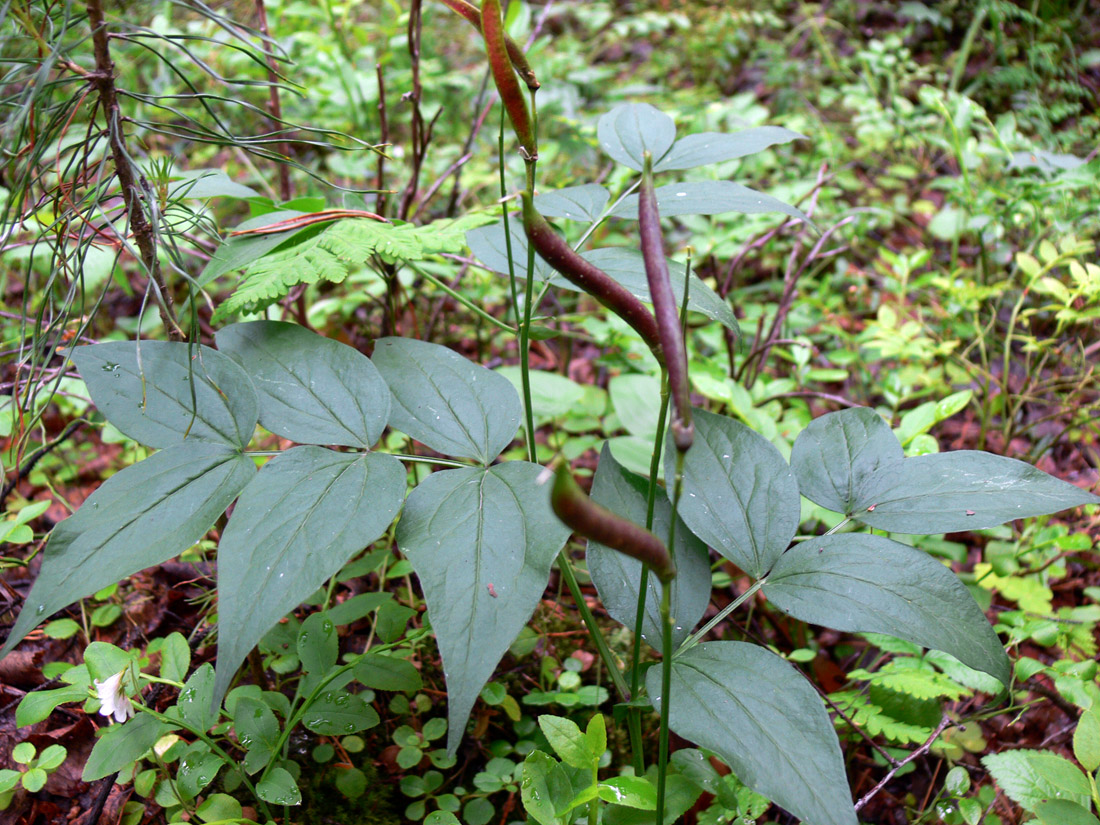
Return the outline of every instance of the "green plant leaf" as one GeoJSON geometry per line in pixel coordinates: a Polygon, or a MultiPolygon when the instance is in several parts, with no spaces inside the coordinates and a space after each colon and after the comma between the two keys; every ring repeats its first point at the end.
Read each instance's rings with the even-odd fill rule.
{"type": "Polygon", "coordinates": [[[88,687],[84,685],[72,685],[50,690],[28,692],[19,703],[16,709],[16,727],[22,727],[32,725],[44,720],[59,706],[64,703],[83,701],[89,697],[88,687]]]}
{"type": "MultiPolygon", "coordinates": [[[[734,419],[696,409],[695,414],[696,439],[685,457],[680,515],[694,534],[757,579],[766,574],[794,537],[800,519],[800,497],[793,474],[776,448],[764,438],[734,419]]],[[[669,446],[666,450],[665,469],[666,478],[675,477],[675,449],[669,446]]]]}
{"type": "Polygon", "coordinates": [[[221,757],[213,753],[207,743],[199,741],[190,745],[180,757],[175,778],[175,789],[180,799],[184,801],[192,800],[215,779],[222,766],[226,764],[221,757]]]}
{"type": "MultiPolygon", "coordinates": [[[[841,750],[830,719],[820,699],[803,677],[781,658],[756,645],[737,642],[709,642],[689,648],[673,659],[669,726],[675,733],[719,755],[745,785],[769,798],[812,825],[856,825],[857,821],[849,793],[841,750]]],[[[662,703],[660,668],[650,668],[646,678],[647,689],[656,706],[662,703]]]]}
{"type": "MultiPolygon", "coordinates": [[[[685,215],[715,215],[733,212],[745,214],[773,213],[778,212],[812,225],[808,216],[797,208],[767,194],[728,180],[714,181],[689,181],[657,187],[655,191],[659,214],[664,218],[685,215]]],[[[614,216],[634,220],[638,217],[638,195],[631,195],[621,201],[610,214],[614,216]]]]}
{"type": "Polygon", "coordinates": [[[239,745],[247,751],[241,766],[245,772],[251,775],[263,770],[271,759],[275,758],[280,732],[279,722],[270,707],[265,703],[251,696],[241,696],[233,708],[233,724],[239,745]]]}
{"type": "Polygon", "coordinates": [[[486,465],[495,459],[512,440],[518,429],[522,408],[518,395],[507,379],[464,358],[446,347],[413,339],[390,337],[376,341],[373,361],[392,391],[394,404],[390,425],[437,451],[452,456],[474,458],[486,465]]]}
{"type": "Polygon", "coordinates": [[[1060,799],[1077,804],[1087,809],[1090,805],[1091,789],[1087,778],[1081,770],[1067,759],[1049,751],[1020,749],[982,756],[981,761],[1008,797],[1030,811],[1034,811],[1039,804],[1050,799],[1060,799]]]}
{"type": "MultiPolygon", "coordinates": [[[[685,639],[706,610],[711,594],[711,571],[706,547],[680,523],[672,552],[678,573],[671,583],[672,616],[675,620],[672,640],[675,648],[685,639]]],[[[587,550],[588,570],[604,605],[611,616],[629,628],[634,628],[643,565],[640,561],[598,543],[590,542],[587,550]]],[[[605,442],[593,482],[592,497],[594,501],[637,524],[644,525],[647,511],[647,481],[623,468],[612,456],[609,446],[605,442]]],[[[649,575],[642,637],[659,652],[663,649],[660,610],[661,586],[654,575],[649,575]]],[[[653,532],[659,537],[668,537],[672,506],[664,495],[658,495],[654,513],[653,532]]]]}
{"type": "Polygon", "coordinates": [[[243,812],[241,804],[235,798],[223,793],[216,793],[208,796],[195,812],[201,822],[221,822],[243,818],[243,812]]]}
{"type": "Polygon", "coordinates": [[[278,805],[300,805],[302,800],[300,792],[296,782],[292,775],[284,768],[276,767],[269,772],[266,778],[257,785],[257,793],[262,800],[278,805]]]}
{"type": "Polygon", "coordinates": [[[325,611],[309,615],[302,624],[298,634],[296,648],[299,659],[305,672],[315,676],[322,676],[336,664],[339,653],[339,642],[336,631],[336,627],[325,611]]]}
{"type": "Polygon", "coordinates": [[[367,449],[377,441],[388,422],[391,404],[390,390],[370,359],[350,346],[321,336],[295,324],[272,321],[258,321],[231,325],[218,331],[216,338],[219,349],[238,363],[251,378],[260,400],[259,421],[269,431],[300,444],[334,444],[367,449]]]}
{"type": "Polygon", "coordinates": [[[927,647],[945,651],[971,667],[997,677],[1007,688],[1011,679],[1011,664],[998,638],[968,590],[950,569],[920,550],[872,534],[850,533],[818,537],[793,546],[777,560],[762,590],[778,608],[803,621],[849,632],[872,632],[892,635],[927,647]]]}
{"type": "Polygon", "coordinates": [[[554,751],[563,762],[576,768],[591,771],[602,753],[595,754],[589,749],[587,739],[577,724],[568,718],[549,715],[542,715],[537,718],[539,726],[554,751]]]}
{"type": "Polygon", "coordinates": [[[384,533],[400,508],[407,481],[403,466],[394,457],[372,453],[337,453],[317,447],[295,447],[270,460],[243,492],[219,545],[219,635],[216,696],[221,698],[240,662],[271,626],[340,570],[350,557],[384,533]]]}
{"type": "Polygon", "coordinates": [[[546,192],[535,196],[534,203],[536,209],[546,217],[593,221],[598,220],[610,199],[610,194],[606,188],[597,184],[585,184],[546,192]]]}
{"type": "Polygon", "coordinates": [[[209,663],[203,663],[187,681],[180,693],[177,703],[182,720],[198,731],[206,732],[218,722],[220,706],[213,703],[215,670],[209,663]]]}
{"type": "Polygon", "coordinates": [[[560,825],[562,815],[568,811],[574,795],[569,777],[562,765],[546,753],[536,750],[529,753],[523,764],[521,787],[521,797],[526,813],[541,825],[560,825]]]}
{"type": "Polygon", "coordinates": [[[173,729],[169,726],[161,722],[150,714],[140,713],[122,725],[111,725],[103,736],[97,739],[84,766],[81,778],[83,782],[91,782],[113,774],[128,764],[138,759],[150,749],[164,733],[173,729]]]}
{"type": "Polygon", "coordinates": [[[859,407],[826,414],[812,421],[797,437],[792,448],[790,463],[798,483],[800,493],[815,503],[839,513],[851,514],[863,484],[881,465],[904,459],[904,451],[889,425],[872,409],[859,407]]]}
{"type": "MultiPolygon", "coordinates": [[[[521,217],[517,214],[511,214],[509,221],[509,234],[505,234],[503,220],[487,226],[477,228],[466,233],[466,242],[474,256],[489,270],[507,276],[509,271],[508,263],[507,238],[511,238],[512,258],[517,278],[526,278],[526,267],[528,242],[524,231],[521,217]]],[[[535,257],[534,277],[540,281],[552,280],[556,284],[568,282],[556,275],[553,269],[537,253],[535,257]]]]}
{"type": "MultiPolygon", "coordinates": [[[[287,231],[248,235],[230,236],[215,250],[211,258],[196,281],[197,286],[202,287],[224,274],[231,271],[242,269],[304,230],[300,229],[288,229],[287,231]]],[[[296,210],[281,210],[254,217],[238,225],[234,231],[245,231],[271,225],[300,216],[306,213],[296,210]]]]}
{"type": "Polygon", "coordinates": [[[657,807],[656,788],[646,777],[630,776],[625,775],[612,778],[600,783],[598,790],[600,799],[607,802],[632,808],[649,811],[655,811],[657,807]]]}
{"type": "MultiPolygon", "coordinates": [[[[584,397],[585,391],[583,386],[560,374],[542,370],[529,370],[532,405],[536,420],[547,421],[562,417],[574,410],[584,397]]],[[[496,373],[506,377],[519,394],[522,387],[521,369],[517,366],[506,366],[495,369],[496,373]]]]}
{"type": "Polygon", "coordinates": [[[309,705],[303,718],[303,724],[311,731],[324,735],[341,736],[371,728],[379,723],[379,717],[375,710],[359,696],[342,691],[325,691],[318,696],[316,700],[309,705]]]}
{"type": "Polygon", "coordinates": [[[763,126],[732,133],[703,132],[689,135],[676,141],[668,152],[654,167],[655,172],[686,169],[723,162],[759,152],[774,145],[807,138],[799,133],[781,127],[763,126]]]}
{"type": "Polygon", "coordinates": [[[570,533],[554,516],[549,505],[549,491],[536,484],[541,468],[528,462],[514,461],[487,468],[454,469],[433,473],[409,495],[396,537],[420,579],[442,660],[447,683],[449,720],[448,751],[453,753],[463,735],[470,710],[498,662],[532,614],[546,586],[550,567],[570,533]]]}
{"type": "Polygon", "coordinates": [[[160,677],[179,682],[185,679],[190,666],[191,656],[190,647],[185,637],[177,631],[173,631],[164,640],[160,649],[161,660],[160,669],[160,677]]]}
{"type": "Polygon", "coordinates": [[[365,686],[376,690],[399,691],[415,691],[421,689],[422,681],[420,673],[412,663],[404,659],[386,655],[369,653],[363,656],[354,669],[355,679],[365,686]]]}
{"type": "Polygon", "coordinates": [[[72,349],[70,354],[99,410],[120,431],[147,446],[162,448],[193,440],[210,441],[243,449],[252,437],[258,418],[258,401],[247,375],[227,356],[209,348],[176,342],[146,341],[136,342],[114,341],[72,349]]]}
{"type": "Polygon", "coordinates": [[[1100,825],[1100,820],[1084,807],[1074,802],[1066,800],[1047,800],[1036,805],[1033,811],[1042,825],[1100,825]]]}
{"type": "Polygon", "coordinates": [[[978,451],[955,451],[906,458],[879,466],[860,487],[854,512],[856,518],[873,527],[892,532],[915,534],[928,534],[975,530],[995,526],[1015,519],[1047,514],[1086,504],[1100,504],[1100,498],[1021,461],[978,451]]]}
{"type": "Polygon", "coordinates": [[[644,155],[647,150],[655,163],[662,159],[675,140],[676,129],[674,120],[648,103],[628,103],[619,105],[601,117],[597,125],[597,137],[603,151],[616,161],[638,172],[644,171],[644,155]]]}
{"type": "Polygon", "coordinates": [[[33,628],[58,610],[140,570],[165,561],[197,542],[255,474],[254,462],[226,446],[202,441],[192,441],[161,451],[117,473],[101,485],[72,516],[55,527],[46,546],[42,566],[20,615],[0,652],[1,658],[33,628]]]}
{"type": "Polygon", "coordinates": [[[1074,755],[1085,770],[1091,773],[1100,768],[1100,710],[1094,705],[1084,711],[1079,719],[1073,738],[1073,747],[1074,755]]]}

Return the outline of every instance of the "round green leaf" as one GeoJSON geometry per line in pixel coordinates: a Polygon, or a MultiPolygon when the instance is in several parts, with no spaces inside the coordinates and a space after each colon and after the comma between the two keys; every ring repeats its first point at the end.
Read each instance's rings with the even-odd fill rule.
{"type": "Polygon", "coordinates": [[[628,103],[619,105],[600,118],[597,125],[597,135],[601,148],[613,159],[638,172],[643,171],[645,152],[649,153],[655,163],[661,160],[675,140],[676,129],[674,120],[648,103],[628,103]]]}
{"type": "Polygon", "coordinates": [[[288,771],[280,767],[276,767],[271,770],[266,778],[257,785],[257,793],[262,800],[277,805],[300,805],[302,800],[300,792],[294,779],[288,771]]]}

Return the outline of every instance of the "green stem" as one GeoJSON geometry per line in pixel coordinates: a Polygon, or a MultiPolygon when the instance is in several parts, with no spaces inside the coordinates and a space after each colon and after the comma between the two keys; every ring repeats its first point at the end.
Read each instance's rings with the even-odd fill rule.
{"type": "MultiPolygon", "coordinates": [[[[661,611],[662,631],[662,672],[658,764],[657,808],[656,825],[664,825],[664,817],[669,741],[669,719],[671,699],[671,668],[674,655],[672,650],[671,581],[663,581],[662,585],[661,611]]],[[[673,486],[672,509],[670,520],[668,544],[669,549],[674,546],[676,530],[678,506],[682,491],[682,479],[685,451],[677,449],[676,472],[673,486]]]]}
{"type": "Polygon", "coordinates": [[[956,92],[959,86],[967,65],[970,53],[977,35],[986,18],[988,8],[982,3],[972,19],[960,48],[956,55],[948,88],[949,92],[956,92]]]}
{"type": "Polygon", "coordinates": [[[515,335],[517,330],[487,312],[464,296],[430,273],[414,264],[408,264],[411,268],[438,288],[484,320],[496,327],[515,335]]]}
{"type": "Polygon", "coordinates": [[[693,646],[711,630],[728,616],[738,607],[757,592],[767,581],[766,577],[756,581],[742,594],[703,626],[700,630],[693,634],[681,644],[677,651],[677,655],[693,646]]]}
{"type": "Polygon", "coordinates": [[[564,554],[558,557],[558,567],[575,602],[585,625],[600,656],[603,661],[622,700],[630,701],[632,694],[605,640],[600,632],[595,619],[584,599],[569,560],[564,554]]]}
{"type": "MultiPolygon", "coordinates": [[[[533,463],[537,462],[537,455],[530,381],[529,354],[529,337],[533,305],[533,288],[535,257],[535,248],[530,242],[527,247],[525,294],[522,324],[520,326],[520,338],[519,343],[521,362],[521,381],[523,392],[528,459],[533,463]]],[[[528,192],[532,198],[534,193],[535,159],[528,159],[526,163],[526,183],[528,192]]],[[[534,99],[532,92],[532,108],[534,99]]]]}

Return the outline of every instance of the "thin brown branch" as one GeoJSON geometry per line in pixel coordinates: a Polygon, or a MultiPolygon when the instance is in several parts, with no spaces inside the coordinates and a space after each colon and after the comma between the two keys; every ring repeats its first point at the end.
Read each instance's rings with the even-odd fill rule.
{"type": "Polygon", "coordinates": [[[932,734],[923,744],[894,766],[878,784],[856,802],[854,807],[857,812],[884,787],[890,782],[901,768],[918,758],[928,751],[939,736],[953,722],[949,717],[944,716],[932,734]]]}
{"type": "MultiPolygon", "coordinates": [[[[274,125],[277,130],[282,128],[282,114],[279,90],[279,81],[275,56],[268,40],[264,40],[262,45],[267,68],[269,96],[268,107],[274,125]]],[[[277,165],[279,180],[279,188],[281,199],[285,202],[291,200],[293,196],[288,164],[280,161],[277,165]]],[[[254,0],[259,30],[265,38],[270,38],[270,33],[264,0],[254,0]]],[[[289,145],[284,142],[276,145],[275,150],[285,158],[289,158],[289,145]]]]}

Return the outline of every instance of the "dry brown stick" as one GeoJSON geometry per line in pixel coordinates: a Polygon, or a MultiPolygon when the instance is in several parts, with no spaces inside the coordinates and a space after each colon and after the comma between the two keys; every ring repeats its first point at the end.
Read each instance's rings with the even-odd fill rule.
{"type": "MultiPolygon", "coordinates": [[[[263,51],[267,68],[269,97],[268,108],[277,131],[283,128],[282,112],[279,91],[279,80],[274,53],[270,47],[270,33],[264,0],[255,0],[255,8],[258,20],[258,28],[265,39],[263,43],[263,51]]],[[[280,197],[285,202],[292,199],[292,191],[288,164],[280,161],[277,165],[279,179],[280,197]]],[[[289,145],[285,142],[277,144],[276,149],[284,158],[289,158],[289,145]]]]}
{"type": "Polygon", "coordinates": [[[108,37],[101,0],[87,0],[86,6],[91,29],[96,70],[87,76],[99,94],[107,122],[108,139],[129,220],[129,224],[139,251],[141,260],[157,294],[160,311],[168,336],[182,341],[185,337],[175,315],[173,298],[167,287],[159,262],[154,228],[147,216],[142,203],[144,193],[149,191],[144,179],[136,181],[124,144],[119,103],[114,78],[114,65],[111,58],[108,37]]]}
{"type": "MultiPolygon", "coordinates": [[[[379,100],[377,106],[380,119],[380,143],[389,144],[389,133],[386,100],[386,92],[384,78],[380,63],[376,63],[376,74],[378,85],[379,100]]],[[[389,192],[384,189],[385,160],[386,156],[384,151],[378,153],[376,177],[376,212],[381,215],[385,215],[389,192]]]]}
{"type": "Polygon", "coordinates": [[[902,767],[927,752],[939,736],[953,721],[948,717],[944,716],[932,734],[922,745],[912,752],[904,759],[897,763],[875,787],[856,802],[854,807],[857,812],[887,784],[888,784],[902,767]]]}

